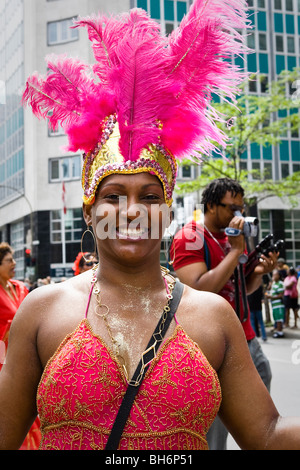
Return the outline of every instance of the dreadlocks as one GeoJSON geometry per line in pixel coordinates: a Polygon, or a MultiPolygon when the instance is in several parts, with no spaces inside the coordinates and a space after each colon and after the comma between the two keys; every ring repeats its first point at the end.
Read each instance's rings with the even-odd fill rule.
{"type": "Polygon", "coordinates": [[[208,212],[207,211],[207,203],[218,205],[221,201],[221,199],[225,196],[226,192],[231,192],[231,194],[234,198],[238,193],[244,196],[244,190],[238,182],[229,178],[220,178],[212,181],[207,188],[203,191],[201,203],[204,204],[204,213],[208,212]]]}

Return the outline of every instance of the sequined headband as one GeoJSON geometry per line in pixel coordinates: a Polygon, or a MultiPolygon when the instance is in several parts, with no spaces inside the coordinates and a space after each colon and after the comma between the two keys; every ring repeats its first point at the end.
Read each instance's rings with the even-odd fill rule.
{"type": "Polygon", "coordinates": [[[124,157],[120,153],[119,146],[120,134],[116,116],[112,115],[107,118],[103,124],[103,128],[102,137],[99,143],[93,151],[83,155],[82,185],[84,192],[83,199],[84,203],[88,205],[94,203],[95,195],[100,182],[107,176],[113,174],[134,174],[144,172],[148,172],[158,177],[163,186],[165,201],[169,207],[172,203],[172,195],[175,185],[177,170],[177,164],[175,158],[162,147],[164,146],[150,145],[141,151],[139,159],[134,161],[124,161],[124,157]]]}

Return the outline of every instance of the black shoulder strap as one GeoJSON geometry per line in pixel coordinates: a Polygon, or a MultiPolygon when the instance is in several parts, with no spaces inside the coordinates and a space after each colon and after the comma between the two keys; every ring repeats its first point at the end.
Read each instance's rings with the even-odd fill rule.
{"type": "Polygon", "coordinates": [[[137,386],[132,385],[137,379],[139,376],[142,368],[144,364],[149,362],[154,358],[159,347],[177,309],[183,292],[183,284],[177,280],[172,293],[172,298],[169,303],[170,310],[169,311],[165,322],[161,328],[163,317],[161,317],[144,353],[142,358],[136,370],[124,396],[115,421],[110,435],[106,445],[105,450],[117,450],[119,443],[136,395],[140,387],[148,366],[144,368],[144,370],[142,378],[137,386]],[[149,351],[149,355],[144,354],[149,351]]]}
{"type": "Polygon", "coordinates": [[[211,265],[210,254],[206,240],[204,231],[203,229],[203,233],[197,226],[197,223],[196,225],[196,230],[203,242],[204,250],[205,261],[207,268],[208,272],[211,268],[211,265]]]}

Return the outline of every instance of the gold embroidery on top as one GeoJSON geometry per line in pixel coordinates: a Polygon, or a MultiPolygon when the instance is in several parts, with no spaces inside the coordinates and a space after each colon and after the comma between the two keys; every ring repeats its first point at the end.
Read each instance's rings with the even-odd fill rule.
{"type": "MultiPolygon", "coordinates": [[[[83,320],[73,333],[67,336],[47,364],[38,391],[38,402],[43,434],[41,448],[58,448],[57,441],[67,448],[85,448],[87,441],[90,449],[103,449],[114,418],[113,410],[117,410],[126,389],[122,368],[102,339],[93,334],[87,321],[83,320]],[[102,415],[103,405],[113,415],[105,421],[102,415]],[[88,399],[87,403],[83,403],[80,393],[80,387],[84,387],[84,392],[88,399]],[[78,370],[73,364],[78,354],[78,370]],[[89,374],[89,382],[84,381],[85,373],[89,374]],[[70,399],[70,393],[74,394],[74,401],[70,399]],[[108,425],[95,425],[96,422],[108,425]],[[69,353],[74,354],[71,361],[69,353]],[[95,339],[99,341],[98,346],[95,339]]],[[[151,363],[134,403],[133,408],[122,437],[120,447],[136,449],[202,449],[207,448],[205,436],[207,429],[207,423],[212,413],[216,413],[219,407],[221,396],[220,385],[216,373],[205,357],[197,344],[193,342],[180,326],[176,326],[172,336],[167,339],[161,347],[157,356],[151,363]],[[162,430],[156,423],[168,418],[175,420],[171,427],[162,430]],[[197,381],[203,376],[204,392],[193,387],[195,377],[197,381]],[[204,408],[195,408],[195,404],[201,403],[203,392],[205,396],[204,408]],[[164,353],[168,354],[166,364],[163,357],[164,353]],[[161,362],[160,368],[155,367],[161,362]]]]}

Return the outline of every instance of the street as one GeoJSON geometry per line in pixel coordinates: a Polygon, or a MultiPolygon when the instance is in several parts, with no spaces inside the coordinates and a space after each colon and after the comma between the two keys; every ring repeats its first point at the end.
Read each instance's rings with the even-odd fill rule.
{"type": "MultiPolygon", "coordinates": [[[[265,343],[259,338],[263,350],[270,362],[272,371],[271,395],[276,406],[279,412],[282,416],[300,416],[300,328],[296,329],[289,328],[284,330],[285,337],[281,339],[277,339],[273,338],[269,327],[267,328],[268,334],[268,338],[265,343]]],[[[227,442],[228,450],[239,450],[239,447],[230,435],[227,442]]]]}

